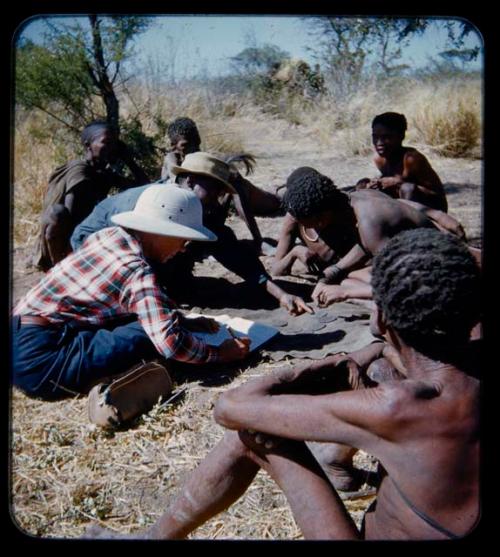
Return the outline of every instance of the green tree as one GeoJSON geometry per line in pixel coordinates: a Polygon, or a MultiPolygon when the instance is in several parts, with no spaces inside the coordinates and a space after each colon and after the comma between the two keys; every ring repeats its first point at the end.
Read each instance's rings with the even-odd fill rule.
{"type": "Polygon", "coordinates": [[[159,163],[153,139],[144,135],[138,117],[121,117],[119,97],[126,91],[126,83],[130,78],[123,66],[133,57],[133,40],[148,28],[152,22],[151,18],[132,16],[99,16],[92,14],[86,17],[71,18],[68,22],[55,24],[53,19],[46,18],[47,29],[40,44],[21,38],[16,45],[15,88],[15,100],[19,108],[42,111],[73,132],[75,138],[86,124],[95,119],[105,119],[118,131],[122,130],[122,138],[130,144],[135,156],[139,158],[147,171],[153,171],[159,163]]]}
{"type": "Polygon", "coordinates": [[[468,36],[475,32],[475,27],[469,22],[465,20],[437,18],[359,17],[317,16],[304,18],[309,23],[311,33],[315,39],[316,46],[310,50],[321,63],[329,82],[330,90],[337,96],[344,98],[363,86],[366,76],[379,76],[386,77],[400,74],[409,67],[400,63],[405,48],[408,47],[412,38],[432,28],[445,30],[447,37],[445,48],[439,55],[449,67],[456,66],[456,62],[461,62],[463,71],[467,63],[476,59],[481,48],[466,48],[465,41],[468,36]]]}
{"type": "Polygon", "coordinates": [[[29,40],[21,39],[16,46],[16,69],[15,94],[16,102],[22,107],[42,110],[73,130],[79,130],[90,120],[104,116],[114,127],[119,128],[119,104],[117,93],[128,78],[123,73],[123,65],[132,55],[132,43],[136,36],[146,30],[150,23],[150,18],[131,16],[102,17],[90,14],[87,18],[72,18],[73,22],[57,25],[46,19],[48,29],[40,46],[29,40]]]}
{"type": "Polygon", "coordinates": [[[311,33],[315,40],[316,46],[310,50],[322,64],[331,88],[335,94],[344,98],[361,87],[367,71],[374,66],[378,74],[389,76],[402,71],[406,66],[399,63],[404,48],[414,34],[423,32],[426,26],[426,21],[419,18],[412,19],[387,17],[383,18],[366,17],[362,18],[321,16],[306,18],[310,25],[311,33]]]}

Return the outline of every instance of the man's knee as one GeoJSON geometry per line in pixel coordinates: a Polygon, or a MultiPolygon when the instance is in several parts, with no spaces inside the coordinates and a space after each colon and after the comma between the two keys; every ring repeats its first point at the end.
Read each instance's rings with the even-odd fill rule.
{"type": "Polygon", "coordinates": [[[62,205],[56,204],[48,209],[44,216],[43,221],[45,225],[44,234],[47,241],[53,241],[63,237],[68,237],[72,229],[72,218],[67,208],[62,205]]]}
{"type": "Polygon", "coordinates": [[[251,448],[244,442],[245,436],[241,431],[226,430],[221,442],[225,446],[227,451],[229,451],[233,459],[237,460],[241,458],[249,458],[255,461],[255,454],[251,448]]]}
{"type": "Polygon", "coordinates": [[[390,362],[385,358],[379,358],[371,363],[366,372],[367,376],[374,382],[378,384],[388,381],[394,380],[398,380],[402,378],[402,376],[390,362]]]}
{"type": "Polygon", "coordinates": [[[402,183],[399,189],[399,194],[400,198],[405,199],[410,199],[408,200],[414,199],[416,198],[418,191],[417,187],[415,184],[411,183],[402,183]]]}

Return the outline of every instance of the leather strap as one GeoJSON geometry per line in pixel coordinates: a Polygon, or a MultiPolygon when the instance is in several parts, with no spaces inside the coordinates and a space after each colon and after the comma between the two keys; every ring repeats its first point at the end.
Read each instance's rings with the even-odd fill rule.
{"type": "Polygon", "coordinates": [[[20,321],[21,325],[27,325],[50,326],[55,326],[55,324],[51,322],[47,319],[41,316],[27,315],[20,315],[20,321]]]}

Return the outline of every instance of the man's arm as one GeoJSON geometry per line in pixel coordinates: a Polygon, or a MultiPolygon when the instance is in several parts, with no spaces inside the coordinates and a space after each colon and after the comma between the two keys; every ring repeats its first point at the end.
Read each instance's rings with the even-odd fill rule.
{"type": "Polygon", "coordinates": [[[71,235],[70,242],[73,250],[78,250],[88,236],[97,231],[113,225],[109,218],[109,212],[104,201],[95,206],[91,213],[81,222],[76,227],[71,235]]]}
{"type": "Polygon", "coordinates": [[[347,278],[339,285],[331,284],[318,283],[313,292],[312,297],[321,307],[325,307],[335,303],[345,301],[351,299],[364,299],[368,300],[372,299],[373,295],[371,284],[356,280],[351,280],[347,278]]]}
{"type": "Polygon", "coordinates": [[[91,181],[87,180],[83,180],[71,187],[71,188],[64,198],[64,204],[72,218],[73,223],[79,223],[91,213],[98,200],[93,189],[93,185],[91,181]]]}
{"type": "Polygon", "coordinates": [[[233,200],[237,211],[240,217],[246,224],[255,242],[259,245],[259,249],[262,242],[262,237],[250,205],[248,194],[243,181],[243,177],[238,173],[238,177],[231,182],[237,193],[233,195],[233,200]]]}
{"type": "Polygon", "coordinates": [[[403,199],[399,199],[399,201],[408,205],[418,210],[426,215],[441,231],[450,233],[465,241],[466,237],[465,231],[459,221],[447,213],[410,200],[403,199]]]}
{"type": "MultiPolygon", "coordinates": [[[[435,196],[442,194],[442,184],[440,178],[434,170],[425,156],[416,149],[408,148],[403,158],[403,169],[401,173],[388,176],[381,176],[370,181],[367,187],[384,191],[393,190],[399,191],[400,186],[404,183],[411,183],[418,187],[421,191],[427,195],[435,196]]],[[[374,160],[377,167],[381,172],[386,160],[376,156],[374,160]]]]}
{"type": "Polygon", "coordinates": [[[298,222],[288,213],[286,213],[281,228],[278,242],[271,269],[273,275],[277,276],[289,274],[295,258],[293,251],[298,235],[298,222]]]}
{"type": "Polygon", "coordinates": [[[178,166],[181,164],[176,153],[171,151],[165,155],[161,172],[161,180],[169,180],[175,182],[176,177],[171,171],[172,166],[178,166]]]}
{"type": "Polygon", "coordinates": [[[325,268],[323,271],[324,278],[321,280],[325,283],[330,284],[338,283],[352,271],[362,268],[366,265],[371,256],[363,246],[356,244],[336,263],[325,268]]]}
{"type": "Polygon", "coordinates": [[[215,257],[222,265],[242,278],[250,284],[257,286],[263,286],[267,292],[277,299],[291,314],[300,314],[306,312],[313,313],[313,310],[299,297],[287,293],[275,283],[271,280],[262,263],[253,250],[245,248],[237,239],[233,231],[228,227],[224,225],[211,230],[218,235],[218,241],[209,244],[205,247],[206,251],[215,257]]]}
{"type": "Polygon", "coordinates": [[[305,312],[310,313],[314,313],[314,310],[307,304],[304,301],[301,297],[288,293],[281,288],[274,282],[269,279],[265,282],[265,287],[268,293],[277,299],[282,307],[283,307],[292,315],[299,315],[305,312]]]}
{"type": "Polygon", "coordinates": [[[168,359],[194,364],[200,364],[214,362],[229,362],[243,359],[249,352],[250,339],[246,337],[226,340],[218,347],[209,345],[199,339],[183,326],[184,316],[161,289],[153,272],[141,266],[138,270],[132,271],[121,286],[120,291],[119,303],[127,312],[135,315],[158,352],[168,359]]]}
{"type": "Polygon", "coordinates": [[[408,182],[416,184],[423,192],[429,195],[436,195],[442,192],[442,184],[440,178],[434,170],[425,156],[415,149],[410,149],[405,155],[403,161],[403,169],[402,178],[404,182],[408,182]]]}
{"type": "Polygon", "coordinates": [[[223,394],[217,402],[214,415],[217,422],[229,429],[248,429],[262,432],[266,434],[290,439],[341,443],[369,451],[384,436],[389,437],[394,427],[393,418],[401,399],[399,384],[384,385],[374,388],[315,395],[305,394],[273,394],[273,391],[285,388],[297,380],[297,372],[286,370],[269,376],[259,377],[223,394]]]}

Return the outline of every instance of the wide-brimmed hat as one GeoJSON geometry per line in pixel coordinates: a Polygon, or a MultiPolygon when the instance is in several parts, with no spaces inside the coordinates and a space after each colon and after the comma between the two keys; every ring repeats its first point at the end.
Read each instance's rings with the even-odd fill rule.
{"type": "Polygon", "coordinates": [[[133,210],[112,215],[111,219],[115,224],[135,230],[166,236],[182,238],[190,240],[209,241],[215,241],[218,237],[202,224],[203,215],[201,202],[194,193],[171,184],[154,184],[145,189],[139,197],[133,210]]]}
{"type": "Polygon", "coordinates": [[[199,151],[198,152],[187,154],[180,167],[175,165],[170,168],[171,173],[176,176],[182,173],[191,173],[210,177],[215,179],[222,183],[231,193],[236,193],[235,189],[231,184],[229,180],[230,176],[230,166],[222,160],[208,153],[199,151]]]}

